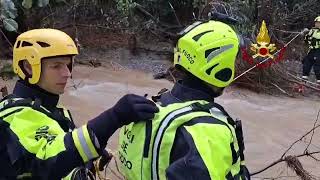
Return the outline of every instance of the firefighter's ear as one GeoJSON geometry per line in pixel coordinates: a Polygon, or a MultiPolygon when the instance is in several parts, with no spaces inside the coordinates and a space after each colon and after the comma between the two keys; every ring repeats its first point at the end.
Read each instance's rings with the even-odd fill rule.
{"type": "Polygon", "coordinates": [[[26,72],[26,75],[31,77],[32,75],[32,68],[29,62],[25,60],[21,62],[23,63],[20,65],[22,65],[22,69],[24,72],[25,74],[26,72]]]}

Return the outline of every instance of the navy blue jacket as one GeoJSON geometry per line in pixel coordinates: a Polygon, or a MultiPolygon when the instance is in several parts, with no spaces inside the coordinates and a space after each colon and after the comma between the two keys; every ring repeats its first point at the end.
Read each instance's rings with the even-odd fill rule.
{"type": "MultiPolygon", "coordinates": [[[[71,133],[67,133],[64,137],[64,142],[66,150],[56,155],[53,163],[45,164],[49,167],[43,167],[43,162],[32,154],[27,152],[18,140],[14,133],[7,133],[11,130],[0,120],[0,179],[4,177],[7,179],[15,179],[16,176],[26,172],[33,172],[37,174],[31,179],[40,179],[44,177],[50,177],[50,179],[60,179],[68,174],[73,168],[81,166],[86,166],[91,169],[93,163],[84,164],[82,159],[75,147],[74,142],[72,138],[71,133]],[[43,170],[30,169],[30,167],[41,167],[43,170]],[[12,161],[12,157],[18,158],[12,161]]],[[[15,85],[12,96],[22,98],[34,100],[38,99],[41,101],[41,105],[55,115],[54,118],[59,124],[62,129],[66,132],[75,128],[75,125],[71,122],[59,117],[63,117],[63,110],[57,107],[59,96],[48,92],[35,85],[28,84],[24,81],[20,80],[15,85]]],[[[114,122],[112,118],[106,118],[106,115],[100,115],[91,121],[91,126],[98,126],[98,128],[103,121],[103,130],[109,133],[105,137],[105,133],[101,135],[97,132],[89,131],[89,135],[93,140],[97,135],[100,146],[97,149],[101,155],[108,139],[119,127],[118,122],[114,122]],[[100,122],[98,125],[94,122],[100,122]],[[108,119],[108,121],[104,120],[108,119]]],[[[42,119],[33,119],[36,121],[42,119]]]]}

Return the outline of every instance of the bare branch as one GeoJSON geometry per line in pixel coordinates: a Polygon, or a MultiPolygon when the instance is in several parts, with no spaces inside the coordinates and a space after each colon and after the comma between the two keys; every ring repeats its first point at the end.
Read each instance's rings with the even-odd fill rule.
{"type": "Polygon", "coordinates": [[[291,145],[282,155],[281,158],[282,159],[286,154],[296,143],[300,141],[315,130],[316,129],[320,127],[320,125],[318,125],[316,126],[309,131],[300,138],[293,143],[291,145]]]}
{"type": "Polygon", "coordinates": [[[3,36],[6,40],[7,42],[11,47],[12,49],[13,47],[13,46],[9,39],[8,39],[0,27],[0,31],[3,36]]]}
{"type": "MultiPolygon", "coordinates": [[[[290,156],[292,155],[286,156],[286,155],[289,150],[298,142],[303,140],[305,137],[311,133],[312,133],[312,136],[313,136],[315,130],[320,127],[320,125],[316,125],[319,117],[320,111],[320,109],[319,109],[316,120],[315,121],[313,128],[306,133],[301,137],[290,145],[290,146],[282,155],[279,159],[271,163],[271,164],[260,170],[252,173],[251,176],[258,174],[265,171],[266,170],[272,167],[281,162],[286,161],[288,164],[288,161],[292,160],[292,156],[293,157],[297,158],[305,156],[309,156],[314,159],[318,161],[314,156],[311,155],[315,154],[319,154],[320,153],[320,149],[319,151],[314,151],[310,153],[308,152],[308,148],[310,145],[312,141],[312,138],[311,139],[309,142],[307,147],[303,154],[297,155],[290,156]]],[[[302,170],[304,173],[301,174],[308,174],[306,171],[302,170]]]]}
{"type": "Polygon", "coordinates": [[[312,141],[314,135],[315,129],[314,129],[318,121],[320,112],[320,108],[319,111],[318,111],[316,120],[313,126],[313,129],[311,137],[309,142],[306,148],[305,149],[305,153],[307,151],[312,141]]]}
{"type": "Polygon", "coordinates": [[[271,83],[271,84],[281,91],[283,93],[289,96],[290,97],[294,97],[292,96],[294,95],[290,94],[284,90],[276,84],[275,83],[271,83]]]}
{"type": "Polygon", "coordinates": [[[298,158],[306,156],[309,156],[315,154],[320,154],[320,151],[316,151],[309,153],[310,152],[305,152],[305,153],[293,156],[290,156],[282,157],[279,159],[271,163],[271,164],[264,168],[260,170],[254,172],[249,175],[252,176],[253,176],[261,173],[274,166],[282,162],[287,161],[288,161],[288,157],[294,157],[298,158]]]}

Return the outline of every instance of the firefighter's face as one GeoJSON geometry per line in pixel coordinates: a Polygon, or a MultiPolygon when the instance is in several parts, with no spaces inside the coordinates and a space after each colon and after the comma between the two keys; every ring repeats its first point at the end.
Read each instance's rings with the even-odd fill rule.
{"type": "Polygon", "coordinates": [[[56,94],[63,94],[68,80],[71,76],[71,71],[70,66],[72,62],[72,57],[55,57],[47,59],[46,59],[42,61],[42,70],[40,78],[40,81],[36,84],[39,86],[43,89],[51,93],[56,94]]]}

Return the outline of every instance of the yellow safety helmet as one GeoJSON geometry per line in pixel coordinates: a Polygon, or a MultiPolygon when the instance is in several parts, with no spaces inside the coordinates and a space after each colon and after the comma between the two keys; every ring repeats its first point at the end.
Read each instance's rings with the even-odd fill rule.
{"type": "Polygon", "coordinates": [[[314,21],[315,22],[320,22],[320,16],[319,16],[315,18],[314,21]]]}
{"type": "Polygon", "coordinates": [[[18,36],[14,46],[13,53],[13,67],[14,71],[20,78],[25,79],[26,75],[22,68],[22,61],[26,60],[30,63],[32,70],[32,76],[28,80],[30,84],[35,84],[39,81],[41,73],[41,61],[43,58],[59,56],[73,56],[78,54],[77,48],[74,42],[70,36],[63,32],[59,30],[53,29],[35,29],[25,32],[18,36]]]}
{"type": "Polygon", "coordinates": [[[239,40],[237,35],[231,27],[224,23],[218,21],[214,21],[201,22],[196,22],[185,29],[180,33],[181,37],[176,45],[174,57],[174,65],[177,66],[179,65],[192,74],[202,80],[217,87],[227,87],[233,80],[235,72],[235,62],[239,47],[239,40]]]}

